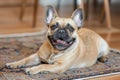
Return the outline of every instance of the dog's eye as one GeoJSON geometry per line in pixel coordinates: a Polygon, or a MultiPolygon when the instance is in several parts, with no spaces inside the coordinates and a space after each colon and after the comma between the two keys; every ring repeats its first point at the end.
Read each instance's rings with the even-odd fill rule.
{"type": "Polygon", "coordinates": [[[51,26],[51,30],[54,30],[59,27],[59,24],[57,22],[55,25],[51,26]]]}
{"type": "Polygon", "coordinates": [[[74,29],[70,24],[67,24],[67,30],[68,28],[71,33],[72,31],[73,33],[74,29]]]}
{"type": "Polygon", "coordinates": [[[54,30],[58,27],[55,25],[54,25],[50,28],[53,30],[54,30]]]}

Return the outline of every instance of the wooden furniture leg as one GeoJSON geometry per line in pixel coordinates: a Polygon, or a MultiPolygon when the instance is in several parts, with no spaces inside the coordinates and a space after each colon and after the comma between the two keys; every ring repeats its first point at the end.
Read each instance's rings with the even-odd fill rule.
{"type": "Polygon", "coordinates": [[[109,0],[104,0],[105,11],[106,19],[107,27],[110,28],[112,27],[111,22],[111,20],[110,9],[109,4],[109,0]]]}
{"type": "Polygon", "coordinates": [[[99,20],[101,24],[102,23],[103,23],[105,19],[105,10],[103,5],[102,7],[99,20]]]}
{"type": "Polygon", "coordinates": [[[19,17],[22,22],[24,14],[25,8],[26,0],[22,0],[21,5],[20,17],[19,17]]]}
{"type": "Polygon", "coordinates": [[[85,15],[85,19],[88,20],[89,10],[89,4],[90,0],[86,0],[85,7],[84,5],[85,15]]]}
{"type": "Polygon", "coordinates": [[[60,4],[61,0],[58,0],[57,5],[57,9],[59,12],[60,6],[60,4]]]}
{"type": "Polygon", "coordinates": [[[77,9],[77,0],[73,0],[74,2],[74,10],[77,9]]]}
{"type": "Polygon", "coordinates": [[[32,27],[35,27],[36,25],[37,17],[38,5],[38,0],[36,0],[34,1],[34,5],[33,18],[33,23],[32,27]]]}
{"type": "Polygon", "coordinates": [[[79,7],[83,9],[84,11],[84,0],[80,0],[81,2],[79,7]]]}
{"type": "Polygon", "coordinates": [[[89,2],[91,1],[87,0],[80,0],[80,3],[79,8],[82,8],[85,14],[85,19],[88,20],[89,7],[89,2]],[[85,5],[84,6],[84,1],[86,1],[85,5]]]}
{"type": "MultiPolygon", "coordinates": [[[[37,16],[38,4],[38,0],[34,0],[34,5],[33,16],[32,27],[35,27],[36,26],[37,16]]],[[[27,0],[22,0],[22,2],[20,14],[20,20],[23,20],[24,13],[25,9],[26,3],[27,0]]]]}

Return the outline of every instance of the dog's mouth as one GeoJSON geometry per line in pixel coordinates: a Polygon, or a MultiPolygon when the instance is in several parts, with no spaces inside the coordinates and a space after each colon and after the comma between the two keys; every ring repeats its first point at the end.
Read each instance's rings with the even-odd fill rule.
{"type": "Polygon", "coordinates": [[[69,47],[75,42],[75,38],[71,38],[67,40],[58,39],[54,39],[52,36],[48,36],[48,38],[50,41],[53,47],[59,50],[65,50],[69,47]]]}

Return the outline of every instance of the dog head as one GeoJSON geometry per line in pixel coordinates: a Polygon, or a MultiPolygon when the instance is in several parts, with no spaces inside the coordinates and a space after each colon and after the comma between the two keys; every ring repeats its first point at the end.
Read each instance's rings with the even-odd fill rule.
{"type": "Polygon", "coordinates": [[[72,16],[69,18],[62,18],[58,17],[57,13],[53,7],[52,6],[48,6],[46,13],[46,16],[45,21],[48,26],[48,35],[47,33],[48,39],[50,43],[54,48],[55,49],[59,50],[60,51],[66,50],[68,48],[74,43],[76,42],[76,40],[78,33],[77,35],[78,29],[80,29],[82,27],[83,21],[83,13],[82,9],[79,8],[73,12],[72,16]]]}

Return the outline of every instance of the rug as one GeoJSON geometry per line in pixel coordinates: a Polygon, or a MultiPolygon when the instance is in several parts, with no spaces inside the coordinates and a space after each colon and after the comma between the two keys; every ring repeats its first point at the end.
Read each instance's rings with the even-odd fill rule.
{"type": "Polygon", "coordinates": [[[48,73],[50,74],[42,74],[28,75],[24,74],[24,72],[18,69],[14,69],[10,70],[10,69],[3,68],[5,64],[6,63],[14,61],[19,60],[36,52],[42,44],[44,42],[45,38],[45,34],[38,34],[36,35],[26,36],[8,37],[7,38],[3,37],[0,38],[0,80],[63,80],[80,79],[89,79],[89,78],[102,76],[116,74],[120,74],[120,51],[112,49],[110,50],[110,54],[106,57],[108,57],[108,61],[104,63],[99,62],[90,67],[86,68],[78,69],[80,68],[71,69],[66,71],[66,72],[58,74],[48,73]]]}

